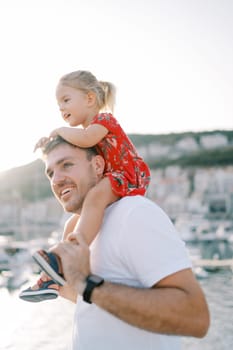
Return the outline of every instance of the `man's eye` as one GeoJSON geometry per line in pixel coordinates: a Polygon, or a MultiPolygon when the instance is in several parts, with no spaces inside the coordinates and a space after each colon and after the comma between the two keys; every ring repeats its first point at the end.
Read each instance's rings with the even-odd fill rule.
{"type": "Polygon", "coordinates": [[[72,166],[74,164],[70,163],[64,163],[63,167],[64,165],[64,168],[68,168],[72,166]]]}
{"type": "Polygon", "coordinates": [[[47,175],[47,176],[50,180],[53,176],[53,172],[48,172],[47,175]]]}

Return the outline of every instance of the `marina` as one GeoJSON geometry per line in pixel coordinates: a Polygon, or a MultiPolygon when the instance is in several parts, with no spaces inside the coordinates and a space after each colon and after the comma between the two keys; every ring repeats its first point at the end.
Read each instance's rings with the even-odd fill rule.
{"type": "MultiPolygon", "coordinates": [[[[53,350],[69,350],[72,336],[72,324],[74,309],[74,305],[68,301],[61,298],[55,300],[38,303],[28,303],[23,301],[18,298],[19,289],[10,290],[3,286],[0,290],[0,307],[1,305],[0,326],[5,332],[1,332],[0,345],[0,350],[30,350],[34,349],[53,350]],[[11,310],[14,310],[13,314],[11,310]]],[[[190,337],[183,337],[183,350],[227,350],[233,348],[233,338],[232,327],[233,321],[232,306],[233,275],[230,269],[224,267],[216,272],[208,272],[203,278],[199,278],[200,283],[204,289],[209,306],[211,315],[211,324],[210,329],[206,337],[202,339],[197,339],[190,337]]],[[[29,276],[29,281],[20,287],[25,288],[33,283],[37,277],[33,274],[29,276]]],[[[192,246],[189,251],[196,251],[197,247],[192,246]]]]}
{"type": "MultiPolygon", "coordinates": [[[[222,222],[215,231],[212,229],[200,234],[200,231],[193,230],[188,232],[185,239],[181,229],[181,237],[189,248],[194,272],[197,278],[205,278],[208,272],[218,271],[222,269],[227,269],[233,273],[233,234],[231,230],[227,232],[222,229],[224,225],[222,222]],[[220,233],[219,227],[221,227],[221,231],[220,233]]],[[[16,289],[28,281],[28,276],[33,273],[38,275],[39,271],[39,268],[32,258],[32,253],[38,249],[47,249],[58,241],[59,234],[57,232],[53,232],[48,239],[35,239],[26,242],[22,241],[10,241],[5,236],[0,236],[0,288],[4,286],[10,289],[16,289]]],[[[180,229],[178,225],[177,230],[180,229]]]]}
{"type": "Polygon", "coordinates": [[[18,289],[29,280],[29,276],[33,274],[38,274],[40,270],[38,266],[32,258],[32,252],[33,252],[40,248],[47,249],[57,241],[53,239],[53,236],[49,237],[49,239],[35,239],[26,242],[22,241],[12,241],[7,238],[3,236],[0,236],[0,288],[5,287],[11,290],[18,289]]]}
{"type": "MultiPolygon", "coordinates": [[[[34,265],[30,252],[43,242],[27,242],[27,249],[24,243],[17,244],[17,242],[5,245],[1,244],[0,263],[1,261],[0,284],[0,305],[1,309],[0,326],[4,331],[0,339],[0,350],[29,350],[43,348],[43,350],[69,350],[72,336],[72,325],[74,309],[74,304],[61,298],[51,301],[47,301],[39,303],[28,303],[18,298],[20,290],[26,288],[34,283],[38,277],[39,269],[34,265]],[[14,314],[9,310],[14,310],[14,314]]],[[[209,247],[208,244],[216,244],[219,251],[222,243],[227,240],[215,239],[209,237],[208,240],[202,240],[196,241],[190,240],[185,242],[193,264],[193,270],[196,276],[203,288],[209,305],[211,316],[211,327],[206,337],[202,339],[191,338],[187,337],[183,337],[183,350],[227,350],[233,346],[233,336],[232,329],[233,319],[232,308],[233,272],[233,257],[221,259],[220,253],[216,254],[210,259],[205,259],[206,251],[209,247]]],[[[227,241],[228,248],[227,251],[232,253],[232,238],[227,241]]],[[[48,240],[43,240],[44,247],[48,246],[48,240]]]]}

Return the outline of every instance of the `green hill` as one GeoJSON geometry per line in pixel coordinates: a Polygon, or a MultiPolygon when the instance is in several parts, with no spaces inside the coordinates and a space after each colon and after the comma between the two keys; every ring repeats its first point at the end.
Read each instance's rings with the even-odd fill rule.
{"type": "MultiPolygon", "coordinates": [[[[205,149],[201,147],[195,152],[184,152],[175,157],[170,157],[172,153],[171,151],[168,156],[159,157],[159,156],[148,159],[148,162],[151,168],[163,168],[170,165],[178,165],[184,167],[191,167],[222,166],[233,165],[233,131],[227,131],[215,130],[217,131],[195,133],[191,132],[183,133],[160,135],[150,135],[130,134],[129,136],[137,148],[144,147],[155,144],[171,146],[171,149],[178,142],[189,137],[193,138],[199,146],[200,144],[201,136],[222,135],[227,139],[227,145],[210,149],[205,149]]],[[[49,182],[44,174],[44,166],[42,160],[37,160],[29,164],[0,173],[0,198],[6,200],[10,198],[20,198],[26,201],[34,201],[51,196],[52,193],[50,187],[49,182]]]]}

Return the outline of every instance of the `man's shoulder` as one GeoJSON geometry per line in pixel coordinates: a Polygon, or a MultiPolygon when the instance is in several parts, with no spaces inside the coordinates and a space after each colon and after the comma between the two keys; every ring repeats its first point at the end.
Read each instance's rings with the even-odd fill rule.
{"type": "Polygon", "coordinates": [[[152,211],[153,210],[160,210],[159,206],[154,202],[148,198],[144,196],[138,195],[134,196],[126,196],[120,199],[112,204],[109,209],[110,212],[115,212],[120,211],[124,213],[133,212],[131,211],[138,210],[149,210],[150,207],[152,211]]]}
{"type": "Polygon", "coordinates": [[[127,206],[131,207],[143,206],[143,205],[148,206],[156,206],[156,205],[153,201],[146,197],[141,195],[137,195],[133,196],[126,196],[117,201],[116,204],[123,207],[127,207],[127,206]]]}
{"type": "Polygon", "coordinates": [[[156,203],[150,199],[144,196],[138,195],[134,196],[127,196],[122,198],[115,202],[108,208],[107,207],[106,213],[108,218],[113,217],[117,220],[128,220],[129,217],[140,220],[153,222],[157,220],[161,222],[161,219],[164,223],[170,221],[170,220],[166,212],[156,203]]]}

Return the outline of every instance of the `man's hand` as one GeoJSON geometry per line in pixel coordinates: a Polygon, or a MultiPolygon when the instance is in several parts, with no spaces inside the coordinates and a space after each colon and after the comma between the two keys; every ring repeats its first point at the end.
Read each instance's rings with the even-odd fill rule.
{"type": "Polygon", "coordinates": [[[70,287],[78,292],[78,294],[82,295],[86,285],[86,279],[90,272],[90,253],[88,245],[85,242],[83,238],[79,234],[78,241],[73,242],[67,241],[61,242],[55,247],[50,250],[60,257],[62,264],[64,277],[70,287]]]}

